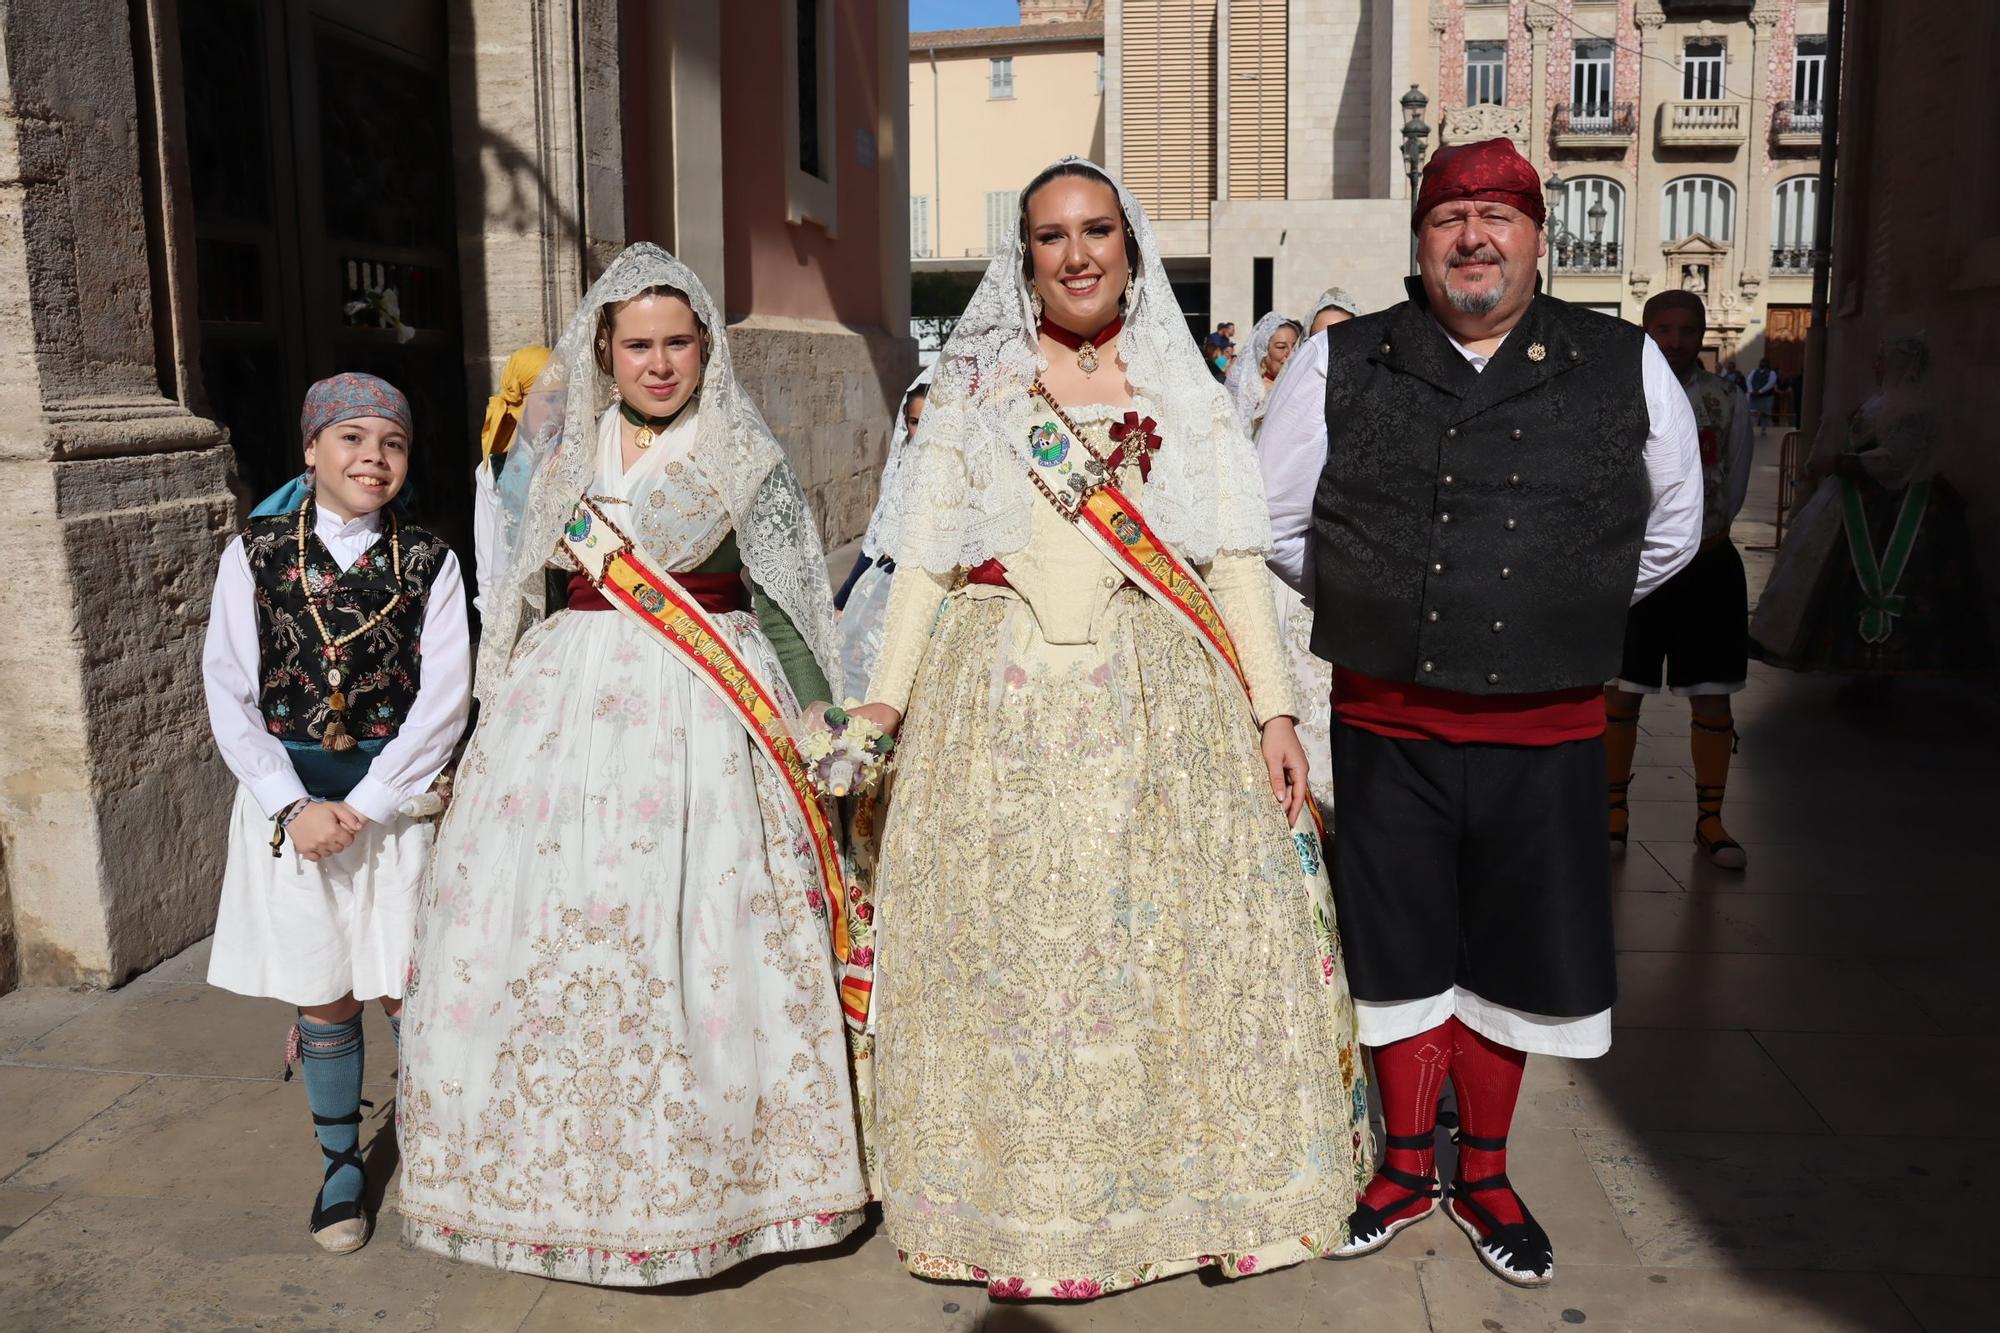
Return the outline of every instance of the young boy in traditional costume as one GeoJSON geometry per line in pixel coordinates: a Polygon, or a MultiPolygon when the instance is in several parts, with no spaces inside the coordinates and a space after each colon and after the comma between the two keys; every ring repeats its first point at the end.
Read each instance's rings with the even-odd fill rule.
{"type": "Polygon", "coordinates": [[[432,826],[400,811],[429,788],[452,754],[470,711],[468,622],[457,560],[440,538],[398,517],[391,506],[407,479],[412,435],[409,405],[402,392],[374,376],[342,373],[312,386],[301,414],[306,474],[296,504],[262,505],[222,556],[203,655],[206,698],[217,746],[239,783],[230,818],[230,845],[208,980],[230,991],[285,1000],[300,1011],[287,1051],[298,1060],[325,1167],[309,1223],[315,1242],[333,1254],[358,1250],[369,1234],[359,1142],[363,1000],[377,997],[397,1030],[417,894],[432,846],[432,826]]]}

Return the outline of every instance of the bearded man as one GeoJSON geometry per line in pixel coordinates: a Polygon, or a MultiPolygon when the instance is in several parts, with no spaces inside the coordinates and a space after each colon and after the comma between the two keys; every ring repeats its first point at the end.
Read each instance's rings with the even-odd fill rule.
{"type": "Polygon", "coordinates": [[[1703,482],[1695,421],[1678,380],[1639,327],[1538,294],[1545,212],[1538,175],[1506,139],[1440,149],[1430,161],[1413,213],[1420,263],[1405,302],[1311,337],[1274,392],[1260,445],[1274,528],[1273,569],[1315,604],[1314,653],[1333,662],[1334,888],[1362,1043],[1370,1047],[1385,1118],[1385,1160],[1354,1215],[1344,1258],[1369,1253],[1440,1207],[1435,1142],[1438,1096],[1450,1077],[1460,1119],[1457,1166],[1444,1206],[1490,1270],[1517,1286],[1545,1286],[1554,1276],[1553,1246],[1506,1177],[1506,1144],[1527,1053],[1589,1058],[1608,1050],[1615,985],[1608,846],[1603,826],[1603,683],[1618,674],[1626,609],[1691,558],[1701,533],[1703,482]]]}

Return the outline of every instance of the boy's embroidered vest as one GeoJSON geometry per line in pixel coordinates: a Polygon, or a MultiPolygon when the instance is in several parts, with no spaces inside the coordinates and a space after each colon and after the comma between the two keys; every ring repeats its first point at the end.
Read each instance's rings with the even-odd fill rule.
{"type": "Polygon", "coordinates": [[[1727,500],[1728,476],[1731,460],[1728,455],[1735,416],[1740,407],[1739,394],[1725,379],[1698,367],[1684,386],[1698,425],[1704,485],[1703,538],[1708,538],[1728,532],[1727,500]]]}
{"type": "MultiPolygon", "coordinates": [[[[244,549],[254,578],[260,654],[260,709],[269,731],[283,741],[318,743],[325,727],[327,686],[321,636],[306,606],[296,539],[297,511],[251,520],[244,532],[244,549]]],[[[359,742],[384,741],[396,735],[421,686],[421,633],[432,585],[448,548],[437,536],[406,522],[399,527],[404,598],[400,606],[373,630],[347,644],[342,653],[348,730],[359,742]]],[[[307,533],[306,550],[327,631],[336,639],[373,617],[395,594],[386,521],[379,539],[344,572],[313,531],[307,533]]]]}

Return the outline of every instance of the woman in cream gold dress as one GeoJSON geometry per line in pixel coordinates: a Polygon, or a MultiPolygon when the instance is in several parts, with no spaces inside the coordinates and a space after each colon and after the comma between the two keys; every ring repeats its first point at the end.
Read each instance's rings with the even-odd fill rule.
{"type": "Polygon", "coordinates": [[[457,1259],[599,1285],[650,1285],[708,1276],[753,1255],[825,1246],[855,1228],[866,1196],[828,931],[822,812],[796,799],[785,769],[758,741],[772,719],[739,711],[708,680],[753,684],[783,720],[831,694],[834,633],[822,546],[795,475],[732,371],[726,329],[697,277],[656,246],[628,248],[589,291],[524,409],[524,430],[501,477],[505,578],[489,592],[477,684],[483,714],[460,768],[420,906],[408,986],[399,1103],[404,1231],[410,1244],[457,1259]],[[546,567],[569,571],[568,608],[542,620],[546,567]]]}
{"type": "Polygon", "coordinates": [[[998,1297],[1086,1298],[1212,1264],[1233,1277],[1304,1260],[1342,1245],[1357,1182],[1369,1175],[1364,1089],[1319,839],[1305,812],[1305,774],[1263,561],[1270,537],[1256,461],[1224,390],[1204,374],[1139,206],[1094,165],[1068,158],[1024,189],[1019,222],[948,342],[878,539],[897,564],[882,651],[862,714],[901,731],[876,880],[872,1140],[886,1232],[920,1276],[983,1282],[998,1297]]]}

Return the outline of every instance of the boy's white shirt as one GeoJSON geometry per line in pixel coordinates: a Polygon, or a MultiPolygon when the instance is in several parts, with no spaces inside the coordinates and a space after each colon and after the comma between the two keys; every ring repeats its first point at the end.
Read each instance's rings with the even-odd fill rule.
{"type": "MultiPolygon", "coordinates": [[[[387,823],[404,802],[426,790],[449,760],[470,714],[470,647],[460,568],[454,554],[445,552],[433,582],[421,631],[422,683],[402,726],[372,761],[367,774],[345,801],[372,822],[387,823]]],[[[260,708],[261,655],[255,606],[255,585],[240,536],[232,541],[221,558],[203,651],[204,687],[212,731],[227,766],[271,818],[307,793],[282,742],[269,732],[260,708]]],[[[379,512],[346,522],[317,508],[315,531],[343,571],[375,543],[383,527],[379,512]]]]}

